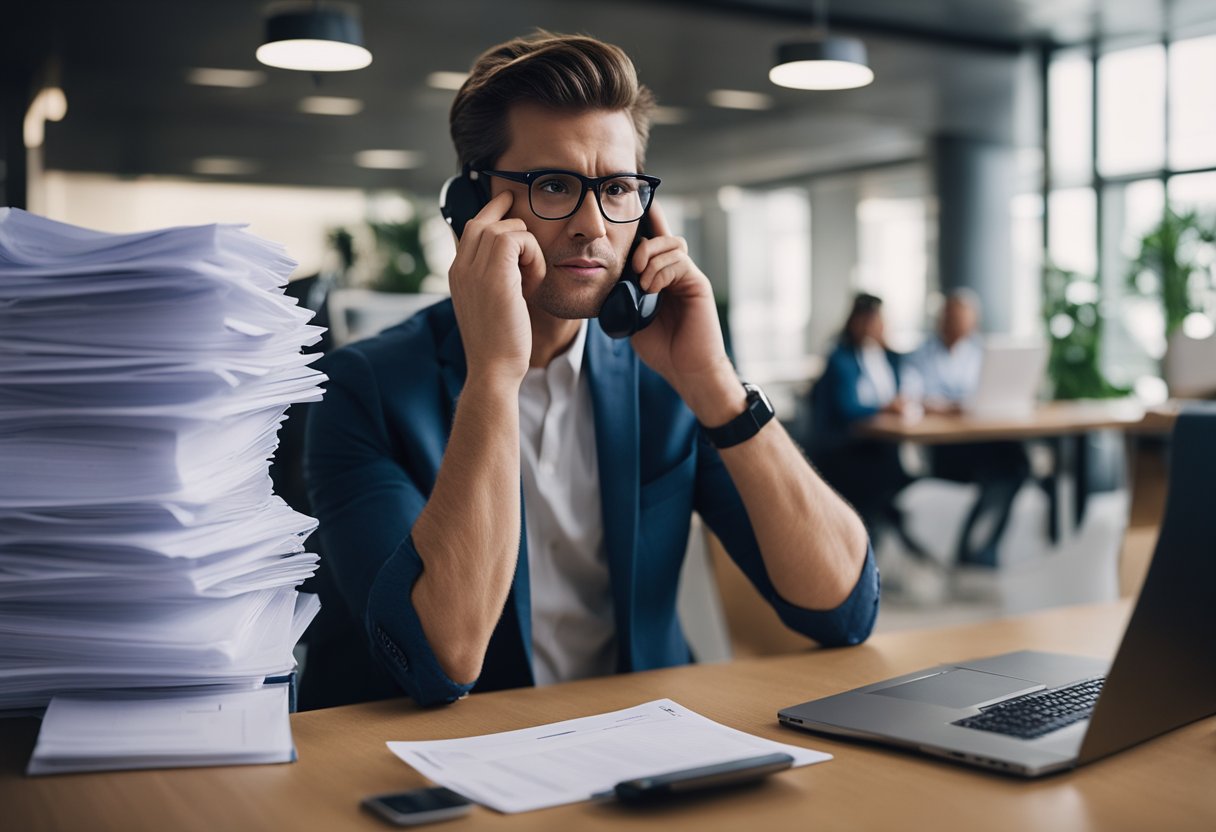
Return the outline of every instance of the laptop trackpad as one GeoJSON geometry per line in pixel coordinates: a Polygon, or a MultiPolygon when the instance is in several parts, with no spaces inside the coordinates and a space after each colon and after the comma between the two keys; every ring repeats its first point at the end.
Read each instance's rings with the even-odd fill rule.
{"type": "Polygon", "coordinates": [[[1044,688],[1042,684],[1028,680],[959,668],[955,668],[938,674],[875,691],[869,693],[952,708],[960,708],[981,705],[1021,693],[1025,693],[1044,688]]]}

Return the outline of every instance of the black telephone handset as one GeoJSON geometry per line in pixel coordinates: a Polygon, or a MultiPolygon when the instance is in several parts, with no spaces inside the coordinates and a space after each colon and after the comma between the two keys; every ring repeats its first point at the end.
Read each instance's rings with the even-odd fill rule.
{"type": "MultiPolygon", "coordinates": [[[[606,334],[615,339],[627,338],[649,325],[656,316],[660,305],[661,293],[643,293],[638,277],[632,268],[632,257],[643,237],[654,236],[648,214],[639,221],[638,234],[630,248],[620,280],[612,289],[601,307],[598,318],[601,327],[606,334]]],[[[440,193],[440,211],[459,239],[465,226],[489,201],[489,186],[480,180],[476,172],[467,171],[446,181],[440,193]]]]}

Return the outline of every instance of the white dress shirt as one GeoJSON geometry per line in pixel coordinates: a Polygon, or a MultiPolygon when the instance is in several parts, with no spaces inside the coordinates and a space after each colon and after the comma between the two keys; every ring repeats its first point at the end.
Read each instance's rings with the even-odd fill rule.
{"type": "Polygon", "coordinates": [[[537,685],[613,673],[616,665],[615,632],[611,587],[603,540],[603,527],[594,420],[589,384],[582,367],[588,323],[584,321],[571,347],[546,367],[529,369],[519,389],[521,461],[531,600],[533,671],[537,685]]]}
{"type": "Polygon", "coordinates": [[[898,395],[897,382],[890,360],[882,346],[876,342],[867,340],[857,351],[861,372],[858,382],[858,400],[864,405],[880,409],[890,403],[898,395]]]}

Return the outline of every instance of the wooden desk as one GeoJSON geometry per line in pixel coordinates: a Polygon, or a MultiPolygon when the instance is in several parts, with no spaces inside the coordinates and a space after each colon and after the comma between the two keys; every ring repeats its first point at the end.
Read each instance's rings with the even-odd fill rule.
{"type": "Polygon", "coordinates": [[[1043,404],[1024,417],[996,418],[981,418],[958,414],[928,414],[915,421],[891,414],[879,414],[858,427],[858,435],[891,441],[927,444],[943,444],[1000,440],[1019,440],[1080,434],[1103,429],[1130,429],[1139,427],[1145,420],[1145,409],[1135,401],[1125,400],[1055,402],[1043,404]]]}
{"type": "Polygon", "coordinates": [[[402,699],[298,714],[292,720],[300,761],[290,765],[73,775],[26,779],[21,773],[37,732],[34,720],[0,721],[0,827],[15,832],[42,830],[156,830],[160,832],[267,830],[383,830],[388,828],[356,809],[361,796],[424,785],[420,776],[389,753],[385,740],[432,739],[519,728],[626,707],[665,696],[725,724],[766,737],[832,752],[834,761],[783,773],[755,788],[643,812],[586,803],[507,817],[479,807],[467,818],[437,827],[445,830],[711,830],[1036,830],[1216,830],[1216,718],[1202,721],[1082,769],[1038,781],[1021,781],[912,755],[832,740],[779,727],[775,717],[779,708],[941,662],[1024,648],[1044,648],[1100,656],[1113,655],[1129,612],[1126,601],[1043,613],[955,629],[882,634],[863,646],[714,665],[692,666],[553,686],[478,695],[445,708],[420,711],[402,699]]]}

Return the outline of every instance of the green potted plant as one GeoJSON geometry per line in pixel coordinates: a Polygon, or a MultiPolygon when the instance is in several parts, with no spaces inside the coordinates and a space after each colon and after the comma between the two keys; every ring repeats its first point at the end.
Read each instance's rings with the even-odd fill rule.
{"type": "Polygon", "coordinates": [[[1053,387],[1053,398],[1058,400],[1112,398],[1129,395],[1130,389],[1111,383],[1101,370],[1100,351],[1104,322],[1099,310],[1100,290],[1094,278],[1049,265],[1044,271],[1043,290],[1043,318],[1046,324],[1050,346],[1047,371],[1053,387]]]}
{"type": "Polygon", "coordinates": [[[422,282],[429,272],[421,239],[421,224],[415,216],[405,222],[373,222],[369,224],[373,231],[383,266],[372,288],[382,292],[419,293],[422,282]]]}
{"type": "Polygon", "coordinates": [[[1196,210],[1178,212],[1167,206],[1161,221],[1141,238],[1137,255],[1130,265],[1128,280],[1131,289],[1141,295],[1160,298],[1165,324],[1165,335],[1168,340],[1181,326],[1188,316],[1196,312],[1210,313],[1216,290],[1216,276],[1213,272],[1213,258],[1216,253],[1216,220],[1204,217],[1196,210]]]}

